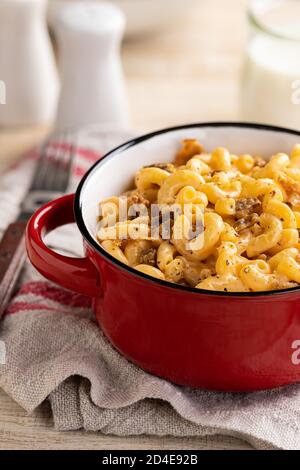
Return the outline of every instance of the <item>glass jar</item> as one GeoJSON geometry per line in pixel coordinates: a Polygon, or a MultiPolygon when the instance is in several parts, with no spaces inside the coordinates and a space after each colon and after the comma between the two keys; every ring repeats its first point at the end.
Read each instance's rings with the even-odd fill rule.
{"type": "Polygon", "coordinates": [[[242,120],[270,124],[297,129],[300,130],[300,0],[251,0],[248,13],[249,33],[242,76],[241,97],[241,112],[242,120]]]}

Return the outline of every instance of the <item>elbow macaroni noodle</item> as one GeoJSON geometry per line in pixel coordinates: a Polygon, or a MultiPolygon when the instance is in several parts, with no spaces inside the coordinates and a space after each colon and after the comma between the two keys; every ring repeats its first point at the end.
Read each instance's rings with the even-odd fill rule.
{"type": "Polygon", "coordinates": [[[114,196],[99,203],[97,238],[104,250],[116,259],[140,272],[161,280],[206,290],[233,292],[251,292],[277,290],[300,286],[300,143],[293,148],[290,155],[278,153],[267,162],[260,157],[247,154],[234,156],[228,149],[220,147],[207,154],[196,139],[185,139],[172,164],[154,164],[139,170],[135,176],[135,188],[118,197],[114,196]]]}

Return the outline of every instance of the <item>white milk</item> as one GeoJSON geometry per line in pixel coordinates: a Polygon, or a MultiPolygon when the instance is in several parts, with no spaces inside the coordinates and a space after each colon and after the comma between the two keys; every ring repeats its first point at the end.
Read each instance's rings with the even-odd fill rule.
{"type": "Polygon", "coordinates": [[[248,41],[242,79],[241,113],[244,120],[260,122],[300,129],[300,0],[251,0],[249,14],[249,23],[251,27],[251,35],[248,41]]]}
{"type": "Polygon", "coordinates": [[[292,41],[279,39],[262,34],[254,37],[248,45],[243,73],[242,86],[242,117],[246,120],[263,122],[298,129],[300,129],[300,43],[292,41]]]}

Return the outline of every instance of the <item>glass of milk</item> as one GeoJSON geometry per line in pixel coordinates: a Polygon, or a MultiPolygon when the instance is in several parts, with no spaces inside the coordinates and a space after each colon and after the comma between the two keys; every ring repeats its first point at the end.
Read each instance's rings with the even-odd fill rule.
{"type": "Polygon", "coordinates": [[[242,75],[241,100],[241,112],[242,120],[276,125],[300,130],[300,0],[251,0],[248,14],[248,19],[250,32],[247,44],[246,55],[242,75]]]}

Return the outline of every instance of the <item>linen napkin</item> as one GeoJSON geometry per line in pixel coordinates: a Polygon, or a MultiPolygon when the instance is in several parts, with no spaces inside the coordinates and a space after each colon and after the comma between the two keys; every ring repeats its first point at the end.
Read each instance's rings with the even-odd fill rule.
{"type": "MultiPolygon", "coordinates": [[[[258,449],[300,449],[300,385],[294,385],[271,391],[243,394],[219,393],[182,387],[148,374],[129,362],[112,347],[94,321],[89,299],[61,288],[42,278],[27,261],[19,287],[0,325],[0,386],[28,412],[32,412],[45,400],[50,400],[55,428],[65,431],[81,429],[122,436],[146,434],[154,435],[193,436],[210,436],[216,434],[224,434],[244,439],[258,449]]],[[[0,228],[1,232],[17,216],[19,204],[24,196],[34,169],[37,154],[35,153],[5,174],[0,181],[0,228]]],[[[127,139],[129,134],[94,132],[92,145],[88,140],[77,149],[69,192],[74,190],[80,178],[90,165],[109,149],[127,139]]],[[[75,228],[65,227],[50,235],[49,243],[54,247],[72,255],[81,254],[81,241],[75,228]]]]}

